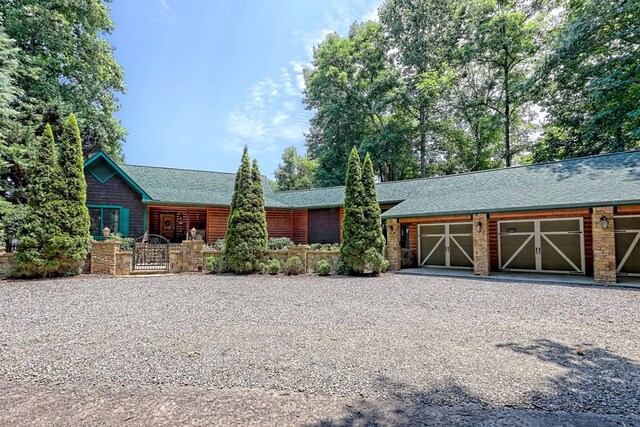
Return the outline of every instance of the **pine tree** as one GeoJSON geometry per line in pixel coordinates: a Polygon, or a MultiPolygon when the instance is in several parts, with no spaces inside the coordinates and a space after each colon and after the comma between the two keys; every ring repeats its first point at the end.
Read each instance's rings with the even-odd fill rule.
{"type": "Polygon", "coordinates": [[[60,201],[61,211],[64,215],[61,219],[60,226],[62,232],[59,237],[54,239],[53,245],[59,249],[61,261],[61,274],[67,275],[81,273],[81,264],[85,259],[90,246],[91,238],[89,233],[90,221],[86,201],[86,183],[84,175],[82,146],[79,128],[75,117],[72,113],[65,122],[60,142],[59,153],[60,180],[54,186],[60,186],[56,189],[62,197],[60,201]]]}
{"type": "Polygon", "coordinates": [[[256,224],[259,229],[259,235],[256,236],[256,250],[255,254],[258,259],[262,259],[266,253],[268,240],[268,236],[266,216],[266,212],[264,202],[264,189],[261,174],[258,165],[257,160],[254,159],[252,167],[252,185],[254,201],[256,205],[256,224]]]}
{"type": "Polygon", "coordinates": [[[60,225],[60,218],[63,213],[60,210],[60,194],[55,191],[55,183],[60,180],[60,169],[57,165],[56,147],[52,130],[50,126],[46,125],[43,135],[35,141],[35,156],[33,166],[29,178],[30,182],[28,198],[28,205],[24,221],[18,231],[19,244],[17,249],[16,260],[18,267],[17,276],[28,277],[50,277],[58,274],[60,267],[60,258],[52,246],[52,239],[61,234],[60,225]]]}
{"type": "Polygon", "coordinates": [[[344,272],[361,274],[365,272],[365,264],[364,255],[367,243],[365,239],[364,198],[365,200],[364,187],[362,181],[362,175],[358,153],[355,146],[351,152],[348,162],[345,186],[344,215],[342,222],[342,240],[340,248],[340,259],[344,272]]]}
{"type": "MultiPolygon", "coordinates": [[[[254,173],[250,164],[247,147],[245,146],[240,167],[236,175],[235,190],[232,199],[232,207],[229,218],[225,241],[224,257],[228,269],[237,274],[245,274],[257,271],[259,265],[266,250],[266,216],[264,212],[264,200],[262,182],[258,187],[253,179],[254,173]]],[[[256,165],[255,171],[260,175],[256,165]]]]}
{"type": "Polygon", "coordinates": [[[381,210],[377,198],[373,165],[369,153],[367,153],[364,161],[362,173],[362,181],[364,192],[364,203],[363,210],[364,228],[366,245],[365,254],[366,272],[377,273],[385,271],[388,266],[388,262],[385,256],[386,242],[382,231],[381,214],[381,210]]]}

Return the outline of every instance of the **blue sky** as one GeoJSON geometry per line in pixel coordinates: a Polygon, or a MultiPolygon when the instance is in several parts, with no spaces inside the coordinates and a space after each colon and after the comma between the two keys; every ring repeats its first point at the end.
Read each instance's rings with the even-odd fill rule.
{"type": "Polygon", "coordinates": [[[310,64],[313,48],[332,30],[345,36],[351,23],[374,17],[381,0],[114,0],[111,6],[115,30],[109,38],[115,49],[115,57],[124,68],[127,93],[120,97],[122,108],[117,115],[129,133],[124,148],[126,163],[235,172],[243,146],[247,143],[252,158],[257,158],[263,175],[272,175],[284,148],[293,144],[304,152],[304,137],[312,112],[306,111],[302,103],[302,69],[310,64]]]}

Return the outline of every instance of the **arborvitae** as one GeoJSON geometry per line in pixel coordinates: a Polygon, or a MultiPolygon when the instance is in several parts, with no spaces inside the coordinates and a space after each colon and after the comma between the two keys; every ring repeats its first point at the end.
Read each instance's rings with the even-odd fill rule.
{"type": "Polygon", "coordinates": [[[365,256],[366,267],[365,272],[377,273],[385,271],[388,265],[385,255],[386,244],[382,230],[381,217],[381,210],[377,198],[373,165],[369,153],[367,153],[364,161],[362,173],[362,180],[364,192],[364,204],[363,208],[364,216],[364,231],[366,235],[365,239],[366,243],[365,256]]]}
{"type": "Polygon", "coordinates": [[[260,206],[262,202],[262,209],[264,213],[264,203],[261,188],[260,193],[262,197],[258,197],[258,191],[255,187],[247,147],[245,146],[240,167],[237,173],[235,187],[225,240],[224,258],[228,269],[237,274],[244,274],[257,271],[266,247],[265,236],[260,219],[260,206]]]}
{"type": "Polygon", "coordinates": [[[15,275],[25,277],[51,277],[59,274],[60,268],[60,259],[56,250],[52,246],[52,240],[61,235],[60,218],[64,214],[60,209],[60,194],[56,190],[56,182],[60,182],[60,169],[56,161],[57,157],[54,137],[51,127],[47,125],[42,136],[35,141],[35,155],[32,168],[29,175],[29,181],[28,206],[24,222],[18,231],[19,242],[16,257],[18,268],[15,275]]]}
{"type": "Polygon", "coordinates": [[[340,252],[341,268],[347,273],[356,273],[361,274],[365,272],[365,265],[364,254],[367,243],[365,239],[364,220],[364,190],[361,173],[360,160],[355,146],[351,152],[348,163],[345,185],[344,216],[342,222],[342,240],[340,248],[340,252]]]}
{"type": "Polygon", "coordinates": [[[259,259],[263,258],[267,250],[268,236],[265,205],[264,202],[264,189],[261,174],[258,165],[257,160],[254,159],[252,167],[252,177],[254,201],[257,205],[256,210],[256,225],[259,229],[259,234],[256,238],[255,248],[256,248],[255,256],[259,259]]]}
{"type": "Polygon", "coordinates": [[[53,244],[60,250],[61,266],[61,274],[67,275],[80,273],[83,262],[90,247],[91,237],[89,232],[90,224],[89,214],[86,205],[86,183],[84,175],[82,145],[78,125],[75,117],[72,113],[65,122],[60,142],[59,153],[59,162],[61,173],[60,180],[61,208],[64,216],[60,218],[60,226],[62,233],[59,239],[54,239],[53,244]]]}

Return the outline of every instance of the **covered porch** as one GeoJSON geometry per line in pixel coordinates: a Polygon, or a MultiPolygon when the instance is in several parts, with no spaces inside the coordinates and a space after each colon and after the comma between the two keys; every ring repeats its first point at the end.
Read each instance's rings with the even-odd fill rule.
{"type": "Polygon", "coordinates": [[[186,240],[191,239],[190,230],[196,228],[196,240],[202,240],[207,241],[207,208],[176,206],[154,206],[146,206],[146,222],[149,233],[160,235],[168,239],[173,243],[179,243],[186,240]]]}

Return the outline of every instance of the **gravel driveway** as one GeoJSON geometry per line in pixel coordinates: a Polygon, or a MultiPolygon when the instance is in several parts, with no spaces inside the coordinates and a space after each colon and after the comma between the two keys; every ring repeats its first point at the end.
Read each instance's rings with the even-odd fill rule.
{"type": "Polygon", "coordinates": [[[313,424],[330,425],[405,424],[451,420],[458,424],[514,425],[533,425],[550,422],[549,416],[591,425],[640,425],[640,290],[499,282],[386,274],[380,278],[227,276],[193,275],[123,278],[87,276],[72,279],[26,282],[0,282],[0,424],[73,424],[90,422],[148,424],[190,422],[210,423],[214,417],[220,424],[313,424]],[[221,410],[201,417],[217,405],[221,410]]]}

